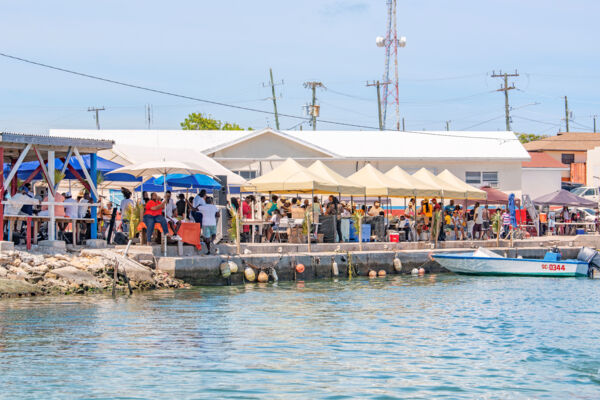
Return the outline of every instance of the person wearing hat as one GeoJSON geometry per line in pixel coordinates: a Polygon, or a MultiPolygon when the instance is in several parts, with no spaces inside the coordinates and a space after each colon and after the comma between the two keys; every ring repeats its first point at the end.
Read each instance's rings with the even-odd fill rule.
{"type": "Polygon", "coordinates": [[[76,200],[72,198],[72,196],[71,192],[67,192],[63,195],[65,198],[64,203],[68,203],[68,205],[65,205],[65,215],[69,218],[74,219],[79,217],[78,212],[78,207],[77,202],[76,200]]]}

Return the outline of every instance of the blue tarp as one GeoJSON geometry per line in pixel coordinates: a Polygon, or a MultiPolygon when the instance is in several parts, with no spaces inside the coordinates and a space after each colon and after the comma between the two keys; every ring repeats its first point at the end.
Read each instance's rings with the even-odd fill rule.
{"type": "MultiPolygon", "coordinates": [[[[170,174],[166,176],[167,184],[176,187],[195,189],[220,189],[221,185],[214,179],[206,175],[198,174],[193,175],[179,174],[170,174]]],[[[158,185],[162,185],[164,181],[164,177],[159,177],[154,180],[154,183],[158,185]]]]}
{"type": "Polygon", "coordinates": [[[513,228],[517,228],[516,216],[515,201],[515,197],[514,193],[511,193],[508,198],[508,208],[510,216],[510,224],[511,224],[513,228]]]}
{"type": "MultiPolygon", "coordinates": [[[[110,172],[123,166],[119,164],[99,157],[97,157],[97,170],[102,173],[105,181],[134,182],[141,182],[141,178],[136,178],[128,174],[110,174],[110,172]]],[[[17,173],[18,178],[23,180],[28,178],[31,173],[39,167],[39,162],[37,161],[23,162],[17,173]]],[[[76,157],[71,157],[69,164],[83,177],[84,177],[81,167],[76,157]]],[[[89,172],[90,166],[90,155],[88,154],[82,156],[86,168],[89,172]]],[[[55,168],[60,170],[63,166],[63,162],[59,159],[55,159],[55,168]]],[[[4,163],[5,178],[9,173],[11,168],[10,164],[4,163]]],[[[67,168],[65,179],[77,179],[67,168]]],[[[38,180],[42,179],[41,171],[34,178],[34,180],[38,180]]]]}

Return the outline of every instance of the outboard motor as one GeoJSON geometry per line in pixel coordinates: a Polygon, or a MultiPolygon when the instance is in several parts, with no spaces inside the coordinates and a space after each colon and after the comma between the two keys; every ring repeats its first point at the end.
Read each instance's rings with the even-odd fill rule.
{"type": "Polygon", "coordinates": [[[578,254],[577,259],[584,262],[588,263],[588,277],[594,279],[600,279],[600,253],[592,248],[586,247],[582,247],[578,254]]]}

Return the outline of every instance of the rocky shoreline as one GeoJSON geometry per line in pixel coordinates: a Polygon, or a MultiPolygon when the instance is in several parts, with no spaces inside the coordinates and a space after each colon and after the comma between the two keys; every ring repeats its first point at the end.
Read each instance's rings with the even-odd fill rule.
{"type": "Polygon", "coordinates": [[[185,288],[190,287],[182,281],[171,277],[166,273],[153,269],[153,260],[143,260],[137,261],[124,256],[116,251],[105,249],[85,249],[76,252],[56,253],[50,253],[42,251],[23,251],[15,250],[0,252],[0,297],[13,297],[47,295],[61,295],[95,293],[112,291],[113,285],[118,292],[140,291],[162,289],[185,288]],[[114,286],[114,278],[115,266],[117,266],[117,281],[114,286]]]}

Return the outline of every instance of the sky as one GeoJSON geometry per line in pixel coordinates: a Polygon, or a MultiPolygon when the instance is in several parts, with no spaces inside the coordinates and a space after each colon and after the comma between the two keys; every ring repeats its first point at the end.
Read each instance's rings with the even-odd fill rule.
{"type": "MultiPolygon", "coordinates": [[[[375,45],[375,38],[386,33],[387,6],[385,0],[310,0],[202,1],[104,0],[100,2],[62,1],[0,0],[3,29],[0,52],[71,70],[191,97],[268,111],[273,111],[268,76],[272,67],[276,82],[284,81],[276,89],[279,112],[302,117],[312,95],[302,82],[319,80],[326,88],[316,91],[323,120],[359,125],[363,128],[316,122],[318,129],[365,129],[378,127],[376,91],[365,82],[383,78],[384,50],[375,45]]],[[[407,37],[407,46],[398,50],[400,109],[407,130],[444,130],[448,121],[451,130],[505,130],[504,94],[497,91],[502,81],[489,75],[494,71],[518,72],[520,76],[511,80],[517,89],[509,91],[513,131],[548,135],[564,129],[564,96],[568,96],[569,108],[573,114],[570,131],[592,131],[594,114],[600,114],[599,28],[600,1],[508,0],[498,2],[475,0],[398,0],[398,34],[407,37]]],[[[152,105],[152,129],[180,129],[179,123],[191,112],[207,113],[218,119],[257,129],[275,125],[274,116],[128,88],[43,68],[0,56],[0,130],[28,133],[43,133],[53,128],[74,129],[96,128],[91,107],[105,107],[100,113],[101,129],[147,129],[146,105],[152,105]]],[[[303,119],[280,117],[281,129],[312,129],[303,119]]],[[[387,127],[395,125],[395,110],[389,105],[387,127]]]]}

